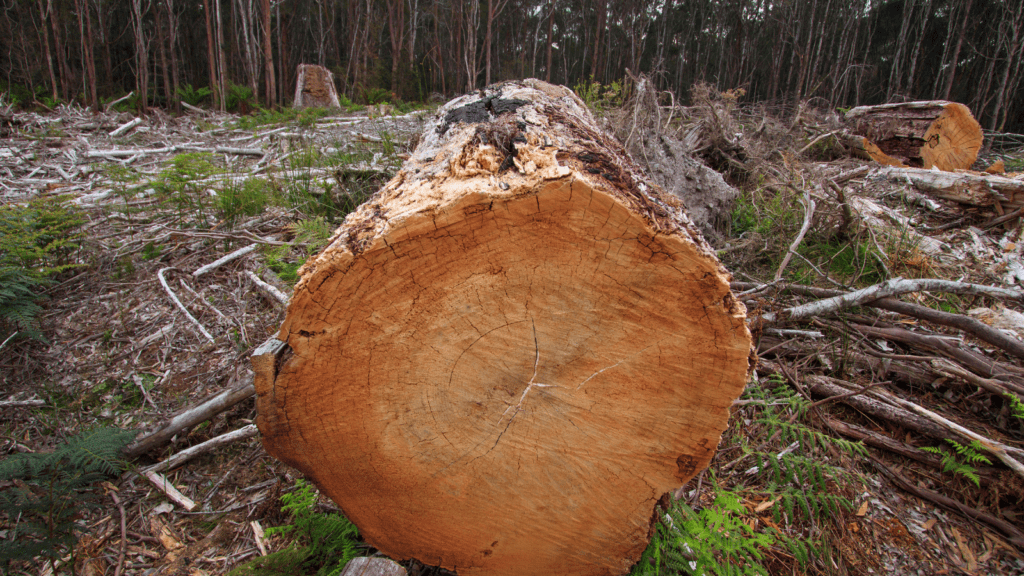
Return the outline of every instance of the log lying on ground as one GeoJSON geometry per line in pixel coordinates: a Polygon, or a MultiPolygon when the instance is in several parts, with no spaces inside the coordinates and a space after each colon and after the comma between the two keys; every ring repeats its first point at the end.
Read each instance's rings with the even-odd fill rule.
{"type": "Polygon", "coordinates": [[[867,178],[883,178],[896,183],[911,183],[919,190],[936,197],[974,206],[993,206],[998,204],[1001,209],[1011,210],[1024,206],[1024,181],[996,175],[964,172],[953,173],[914,168],[880,167],[870,172],[867,178]]]}
{"type": "Polygon", "coordinates": [[[915,102],[856,107],[846,114],[846,120],[852,124],[853,135],[866,139],[859,148],[864,155],[883,164],[930,169],[934,166],[942,170],[968,169],[975,162],[983,141],[982,129],[964,104],[942,101],[919,101],[915,102]]]}
{"type": "Polygon", "coordinates": [[[341,507],[370,543],[397,560],[412,557],[466,574],[624,574],[648,544],[658,500],[706,466],[726,425],[729,407],[742,390],[748,369],[750,339],[743,308],[729,292],[728,276],[675,199],[651,185],[618,144],[599,131],[581,101],[568,89],[529,79],[462,97],[441,108],[411,159],[390,183],[345,220],[326,249],[304,266],[276,344],[255,357],[258,423],[267,451],[309,475],[341,507]]]}

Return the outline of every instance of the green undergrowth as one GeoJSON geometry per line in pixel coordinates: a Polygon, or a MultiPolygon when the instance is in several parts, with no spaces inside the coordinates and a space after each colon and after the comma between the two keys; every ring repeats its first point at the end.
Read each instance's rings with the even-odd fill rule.
{"type": "Polygon", "coordinates": [[[769,561],[780,553],[795,560],[795,569],[810,573],[825,565],[831,554],[826,528],[853,508],[846,494],[859,483],[859,477],[849,470],[845,460],[860,458],[867,454],[863,445],[826,435],[806,424],[810,402],[773,378],[764,385],[751,385],[744,397],[745,405],[733,418],[733,427],[723,442],[731,441],[741,454],[734,462],[742,465],[729,470],[709,469],[710,488],[688,503],[684,498],[673,502],[656,524],[653,539],[631,574],[635,576],[667,575],[720,576],[773,574],[778,570],[769,561]]]}
{"type": "Polygon", "coordinates": [[[266,529],[266,536],[271,537],[291,538],[291,542],[281,549],[270,554],[244,563],[231,571],[229,576],[261,576],[300,575],[335,576],[341,573],[347,563],[359,554],[358,528],[342,515],[317,511],[317,493],[314,488],[303,480],[297,480],[294,491],[281,496],[283,506],[282,511],[290,515],[292,524],[266,529]]]}
{"type": "Polygon", "coordinates": [[[81,243],[80,227],[85,221],[81,212],[67,202],[65,197],[40,197],[23,204],[11,204],[0,206],[0,343],[16,332],[27,337],[42,338],[37,322],[43,290],[59,275],[81,265],[77,258],[81,243]]]}
{"type": "Polygon", "coordinates": [[[72,437],[51,452],[11,455],[0,462],[0,524],[4,529],[0,541],[0,573],[10,573],[11,563],[41,558],[48,562],[53,573],[57,573],[60,560],[71,554],[69,567],[74,565],[74,548],[77,534],[85,528],[78,521],[83,511],[102,507],[103,496],[95,488],[96,482],[118,476],[125,468],[120,452],[136,435],[135,431],[112,428],[99,428],[72,437]]]}

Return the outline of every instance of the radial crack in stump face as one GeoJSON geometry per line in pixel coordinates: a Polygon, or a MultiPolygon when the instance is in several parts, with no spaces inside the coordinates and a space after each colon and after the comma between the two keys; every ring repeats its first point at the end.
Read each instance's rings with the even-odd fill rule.
{"type": "MultiPolygon", "coordinates": [[[[415,173],[409,168],[347,222],[331,246],[306,267],[280,335],[293,352],[273,381],[273,394],[260,392],[259,423],[268,451],[310,475],[359,527],[368,541],[393,558],[415,558],[467,574],[623,574],[646,547],[656,501],[707,464],[745,379],[750,342],[741,307],[729,295],[727,274],[680,220],[675,230],[634,209],[638,200],[656,205],[661,200],[615,189],[599,176],[557,165],[555,150],[544,154],[536,144],[548,138],[574,157],[579,153],[556,128],[529,125],[519,150],[536,170],[502,173],[503,188],[491,172],[459,172],[475,153],[468,149],[429,151],[434,163],[415,173]],[[344,241],[344,229],[361,230],[358,255],[344,241]]],[[[468,146],[475,129],[457,122],[444,137],[468,146]]],[[[536,105],[519,106],[514,119],[528,125],[536,105]]],[[[503,96],[530,100],[526,89],[503,96]]],[[[613,149],[596,152],[613,159],[613,149]]]]}

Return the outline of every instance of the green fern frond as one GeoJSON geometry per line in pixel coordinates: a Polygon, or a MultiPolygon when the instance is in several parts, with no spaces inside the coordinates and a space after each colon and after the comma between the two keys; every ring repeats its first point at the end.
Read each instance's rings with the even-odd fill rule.
{"type": "Polygon", "coordinates": [[[975,467],[979,465],[991,465],[991,460],[979,452],[986,449],[976,440],[972,440],[967,446],[952,439],[946,438],[946,442],[952,446],[954,453],[935,447],[921,447],[920,450],[940,456],[943,472],[962,476],[980,487],[980,478],[975,467]]]}
{"type": "Polygon", "coordinates": [[[347,563],[358,555],[358,528],[342,515],[316,512],[317,492],[311,485],[300,479],[296,483],[295,490],[281,496],[282,511],[289,513],[292,518],[292,524],[266,529],[267,536],[284,535],[294,535],[297,539],[288,548],[243,564],[231,572],[231,576],[265,576],[285,574],[303,574],[314,573],[318,576],[335,576],[341,572],[347,563]]]}

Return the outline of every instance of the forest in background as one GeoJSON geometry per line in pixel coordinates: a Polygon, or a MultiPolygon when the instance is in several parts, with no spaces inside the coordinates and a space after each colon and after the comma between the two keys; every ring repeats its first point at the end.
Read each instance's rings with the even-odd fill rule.
{"type": "Polygon", "coordinates": [[[21,105],[107,102],[134,91],[133,105],[140,110],[156,106],[178,109],[180,99],[245,112],[252,107],[290,104],[298,63],[322,64],[333,71],[339,92],[356,102],[427,100],[432,94],[451,95],[507,79],[535,77],[572,87],[593,80],[606,86],[640,71],[652,77],[659,87],[684,96],[695,82],[706,81],[722,90],[743,88],[748,100],[784,103],[805,100],[830,107],[845,107],[911,99],[949,99],[967,104],[987,131],[1024,132],[1024,91],[1020,91],[1024,45],[1024,2],[995,0],[347,0],[6,0],[0,21],[0,90],[21,105]]]}

